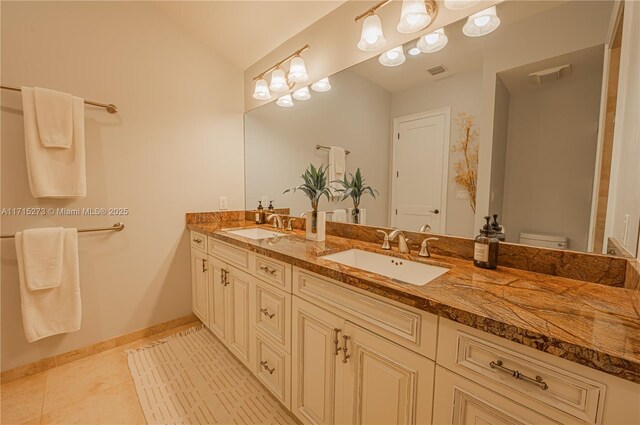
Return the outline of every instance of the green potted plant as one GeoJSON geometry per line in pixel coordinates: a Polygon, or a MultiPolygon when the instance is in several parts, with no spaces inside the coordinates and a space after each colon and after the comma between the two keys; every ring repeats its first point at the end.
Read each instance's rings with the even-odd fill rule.
{"type": "Polygon", "coordinates": [[[301,177],[303,181],[301,185],[285,190],[284,194],[291,191],[295,192],[301,190],[310,201],[312,210],[307,212],[306,217],[306,235],[307,239],[320,242],[325,240],[325,233],[326,213],[318,211],[319,200],[324,196],[329,200],[331,199],[331,191],[327,181],[327,167],[322,165],[317,168],[311,163],[301,177]]]}
{"type": "Polygon", "coordinates": [[[356,171],[355,175],[350,173],[350,178],[345,174],[343,180],[336,180],[332,182],[341,186],[340,188],[336,189],[341,195],[341,200],[345,200],[351,196],[353,203],[353,207],[351,221],[355,224],[359,224],[364,222],[364,216],[365,210],[359,208],[362,195],[366,194],[370,194],[374,199],[379,192],[366,183],[359,168],[356,171]]]}

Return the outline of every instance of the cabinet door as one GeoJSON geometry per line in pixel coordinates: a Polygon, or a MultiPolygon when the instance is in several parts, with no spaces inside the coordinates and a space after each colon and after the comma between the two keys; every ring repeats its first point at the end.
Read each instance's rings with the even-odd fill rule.
{"type": "Polygon", "coordinates": [[[208,262],[207,255],[199,250],[191,248],[191,268],[192,290],[192,311],[205,325],[208,324],[209,319],[208,302],[208,270],[209,266],[208,262]]]}
{"type": "Polygon", "coordinates": [[[226,344],[227,338],[227,318],[226,307],[227,303],[226,298],[226,280],[224,277],[224,272],[226,265],[215,257],[209,256],[209,317],[209,329],[222,341],[226,344]]]}
{"type": "Polygon", "coordinates": [[[338,403],[343,402],[341,423],[348,424],[431,424],[433,386],[435,370],[434,362],[347,321],[340,346],[347,351],[340,354],[339,360],[344,363],[344,394],[338,398],[338,403]]]}
{"type": "Polygon", "coordinates": [[[224,270],[227,270],[227,285],[224,287],[227,292],[226,296],[227,324],[227,345],[230,351],[241,361],[248,367],[252,367],[250,356],[251,350],[250,351],[252,323],[249,316],[252,310],[250,303],[250,294],[254,284],[252,276],[246,273],[227,265],[224,270]]]}
{"type": "Polygon", "coordinates": [[[455,425],[478,424],[494,425],[557,424],[560,423],[525,407],[490,390],[486,386],[479,385],[441,367],[437,365],[436,372],[433,423],[440,425],[455,425]]]}
{"type": "Polygon", "coordinates": [[[312,424],[335,424],[335,387],[341,385],[343,367],[336,367],[336,347],[345,323],[343,319],[311,304],[297,297],[293,297],[292,358],[292,411],[303,423],[312,424]]]}

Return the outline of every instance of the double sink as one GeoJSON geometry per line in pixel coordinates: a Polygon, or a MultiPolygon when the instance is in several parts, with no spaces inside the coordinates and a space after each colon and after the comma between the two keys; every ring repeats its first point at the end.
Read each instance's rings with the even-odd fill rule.
{"type": "MultiPolygon", "coordinates": [[[[365,271],[375,273],[389,278],[399,283],[404,283],[419,286],[423,286],[450,270],[445,267],[441,267],[414,261],[357,249],[350,249],[342,252],[325,255],[319,258],[348,266],[365,271]]],[[[286,236],[286,234],[259,228],[247,228],[226,230],[225,233],[254,240],[258,240],[286,236]]]]}

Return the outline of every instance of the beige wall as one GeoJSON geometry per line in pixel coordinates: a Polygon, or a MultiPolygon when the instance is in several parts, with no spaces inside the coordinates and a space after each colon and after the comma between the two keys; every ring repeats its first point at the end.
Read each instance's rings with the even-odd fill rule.
{"type": "Polygon", "coordinates": [[[115,103],[121,112],[111,116],[102,109],[86,107],[86,137],[88,197],[73,201],[36,200],[30,196],[26,172],[20,94],[2,91],[2,207],[123,207],[131,210],[127,217],[2,217],[2,233],[13,233],[19,229],[60,225],[71,227],[103,226],[122,219],[127,228],[120,234],[83,234],[79,238],[83,323],[80,331],[27,344],[23,334],[14,245],[13,240],[2,240],[2,366],[3,370],[191,313],[189,245],[184,223],[184,212],[217,209],[219,196],[229,196],[229,209],[243,208],[242,73],[195,41],[144,2],[2,2],[2,84],[41,86],[71,92],[89,99],[115,103]]]}
{"type": "Polygon", "coordinates": [[[489,195],[489,215],[498,214],[500,223],[504,222],[503,211],[505,176],[505,167],[507,150],[509,113],[510,93],[500,77],[496,77],[495,105],[493,127],[492,165],[491,174],[491,187],[489,195]]]}
{"type": "Polygon", "coordinates": [[[538,86],[526,86],[510,93],[508,120],[508,135],[504,184],[503,222],[509,242],[518,242],[520,232],[541,233],[568,236],[570,250],[586,251],[590,219],[600,107],[604,46],[594,48],[596,66],[576,69],[571,76],[538,86]]]}
{"type": "MultiPolygon", "coordinates": [[[[393,93],[392,97],[391,118],[395,118],[445,107],[451,107],[450,147],[454,145],[459,138],[458,126],[455,120],[461,111],[479,117],[481,110],[481,96],[482,69],[475,69],[400,92],[393,93]]],[[[456,192],[464,189],[453,183],[455,162],[462,157],[458,153],[449,155],[449,178],[447,195],[446,226],[445,234],[468,237],[474,237],[474,214],[467,200],[456,200],[456,192]]]]}
{"type": "MultiPolygon", "coordinates": [[[[367,208],[367,224],[388,226],[389,190],[388,184],[389,166],[389,149],[391,137],[390,118],[391,94],[383,88],[354,72],[347,70],[336,75],[332,80],[332,90],[325,93],[312,92],[312,99],[305,101],[295,101],[294,108],[284,108],[272,103],[248,112],[245,116],[246,170],[246,200],[248,208],[254,208],[262,197],[273,200],[276,207],[290,207],[293,215],[310,210],[309,200],[300,192],[283,194],[284,190],[301,183],[300,176],[309,164],[319,165],[328,163],[328,150],[315,150],[315,144],[341,146],[351,151],[347,158],[347,172],[352,173],[359,167],[368,183],[381,193],[374,199],[367,195],[362,197],[361,208],[367,208]]],[[[339,203],[329,202],[324,197],[319,207],[323,210],[352,207],[351,199],[339,203]]]]}

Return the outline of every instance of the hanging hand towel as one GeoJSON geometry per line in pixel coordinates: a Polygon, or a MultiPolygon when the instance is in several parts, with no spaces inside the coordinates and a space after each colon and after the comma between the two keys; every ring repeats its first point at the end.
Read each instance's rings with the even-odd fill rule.
{"type": "Polygon", "coordinates": [[[68,149],[71,147],[73,136],[73,99],[70,94],[37,87],[33,87],[37,125],[41,143],[47,148],[63,148],[68,149]]]}
{"type": "Polygon", "coordinates": [[[37,290],[55,288],[60,286],[62,272],[64,245],[64,231],[62,227],[54,228],[30,229],[22,232],[22,249],[25,278],[28,289],[33,291],[37,290]]]}
{"type": "Polygon", "coordinates": [[[51,148],[46,148],[41,141],[37,120],[34,89],[26,87],[22,87],[26,158],[30,189],[33,196],[37,198],[61,198],[86,197],[85,147],[84,132],[84,100],[73,96],[73,140],[69,149],[51,148]]]}
{"type": "Polygon", "coordinates": [[[79,330],[81,325],[81,307],[77,237],[77,229],[64,229],[64,239],[62,273],[60,286],[56,288],[35,290],[28,289],[25,274],[25,256],[23,242],[23,232],[18,232],[15,236],[15,242],[17,255],[20,285],[21,303],[24,330],[27,341],[32,342],[50,336],[79,330]]]}
{"type": "Polygon", "coordinates": [[[330,183],[336,180],[342,180],[344,177],[345,171],[346,153],[344,149],[340,147],[336,146],[332,146],[329,150],[329,184],[333,191],[335,196],[336,190],[342,186],[335,183],[330,183]]]}

